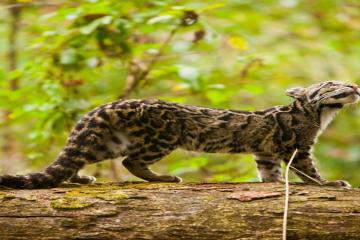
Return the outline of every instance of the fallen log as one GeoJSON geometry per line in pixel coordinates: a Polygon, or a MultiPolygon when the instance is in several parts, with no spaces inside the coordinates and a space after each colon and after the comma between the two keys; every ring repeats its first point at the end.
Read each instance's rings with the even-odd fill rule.
{"type": "MultiPolygon", "coordinates": [[[[160,239],[281,239],[284,198],[284,185],[274,183],[214,183],[182,184],[149,183],[140,182],[136,183],[112,183],[88,185],[67,184],[58,188],[38,190],[0,190],[0,239],[160,239]]],[[[287,231],[288,239],[360,239],[360,189],[352,190],[296,184],[291,184],[287,231]]]]}

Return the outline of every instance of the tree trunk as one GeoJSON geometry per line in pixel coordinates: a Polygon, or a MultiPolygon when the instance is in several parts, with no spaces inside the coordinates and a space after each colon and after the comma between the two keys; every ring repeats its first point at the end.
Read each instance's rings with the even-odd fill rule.
{"type": "MultiPolygon", "coordinates": [[[[155,239],[159,240],[182,239],[281,239],[284,198],[284,188],[283,184],[244,183],[172,184],[140,182],[136,183],[115,183],[87,185],[65,185],[60,188],[41,190],[1,190],[0,195],[0,239],[155,239]]],[[[291,184],[290,189],[290,196],[287,234],[289,239],[360,239],[360,189],[349,190],[296,184],[291,184]]]]}
{"type": "MultiPolygon", "coordinates": [[[[9,25],[8,48],[7,56],[8,66],[8,72],[14,71],[17,67],[18,56],[17,41],[18,36],[20,27],[21,17],[21,9],[20,5],[15,7],[9,7],[9,18],[10,20],[9,25]]],[[[3,146],[1,146],[2,158],[7,160],[5,161],[1,161],[4,168],[6,172],[14,172],[13,166],[20,165],[21,167],[22,158],[19,154],[18,148],[18,144],[14,138],[11,127],[7,125],[7,128],[3,128],[2,130],[3,146]],[[12,164],[7,164],[10,158],[12,164]]],[[[18,89],[18,78],[14,78],[9,80],[9,89],[13,91],[18,89]]],[[[11,114],[10,110],[5,110],[2,114],[4,119],[2,120],[5,122],[9,121],[9,118],[11,114]]],[[[17,1],[15,0],[8,0],[9,5],[16,5],[17,1]]]]}

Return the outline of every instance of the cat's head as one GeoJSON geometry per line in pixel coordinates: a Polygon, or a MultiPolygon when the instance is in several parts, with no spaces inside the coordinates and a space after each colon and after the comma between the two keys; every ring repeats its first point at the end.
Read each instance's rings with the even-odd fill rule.
{"type": "Polygon", "coordinates": [[[310,104],[318,107],[341,108],[345,105],[349,104],[353,104],[359,101],[360,97],[360,89],[357,85],[353,84],[336,81],[327,81],[322,83],[314,84],[306,88],[300,87],[296,87],[286,90],[286,95],[310,103],[310,104]]]}

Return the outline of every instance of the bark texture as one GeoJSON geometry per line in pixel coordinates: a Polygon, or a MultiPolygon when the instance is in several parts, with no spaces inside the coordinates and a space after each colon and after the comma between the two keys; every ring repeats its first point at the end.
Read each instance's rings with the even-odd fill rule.
{"type": "MultiPolygon", "coordinates": [[[[284,186],[280,184],[247,183],[182,184],[142,183],[120,183],[97,184],[85,186],[73,185],[65,185],[60,188],[41,190],[0,190],[0,239],[155,239],[159,240],[182,239],[281,239],[283,209],[284,203],[284,186]]],[[[290,195],[288,227],[288,239],[360,239],[360,189],[351,190],[293,184],[290,188],[290,195]]]]}

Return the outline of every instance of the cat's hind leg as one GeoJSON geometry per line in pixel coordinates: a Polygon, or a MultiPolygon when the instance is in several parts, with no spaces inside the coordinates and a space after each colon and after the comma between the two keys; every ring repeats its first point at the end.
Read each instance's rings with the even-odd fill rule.
{"type": "Polygon", "coordinates": [[[284,182],[284,181],[281,174],[281,161],[279,161],[272,157],[267,155],[255,155],[255,159],[257,166],[258,172],[262,183],[263,182],[284,182]]]}
{"type": "Polygon", "coordinates": [[[137,177],[150,182],[180,182],[182,181],[180,177],[167,175],[159,175],[151,170],[148,166],[161,158],[157,157],[151,160],[153,161],[149,161],[150,159],[145,157],[148,161],[144,161],[144,158],[140,158],[133,159],[135,158],[129,158],[125,159],[122,163],[126,167],[128,171],[137,177]]]}
{"type": "Polygon", "coordinates": [[[96,178],[92,176],[82,175],[81,176],[77,173],[73,175],[68,181],[72,183],[87,184],[91,184],[95,182],[96,180],[96,178]]]}

